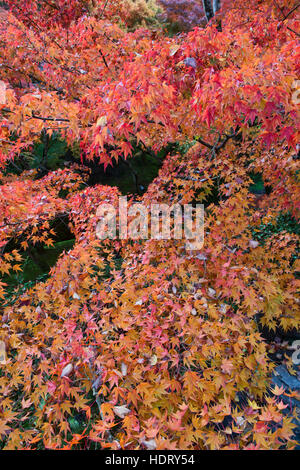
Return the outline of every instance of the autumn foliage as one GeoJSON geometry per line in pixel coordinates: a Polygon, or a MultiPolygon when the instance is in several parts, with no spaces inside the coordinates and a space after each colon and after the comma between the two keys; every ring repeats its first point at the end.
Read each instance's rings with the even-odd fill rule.
{"type": "Polygon", "coordinates": [[[0,435],[4,449],[269,449],[294,448],[292,417],[286,417],[281,388],[269,389],[273,368],[260,327],[289,331],[299,327],[299,261],[294,258],[300,243],[296,234],[281,230],[262,242],[256,237],[262,224],[275,223],[279,215],[286,212],[299,221],[299,100],[295,88],[299,87],[299,26],[297,2],[286,0],[225,1],[216,19],[174,36],[168,35],[157,16],[159,2],[59,0],[54,1],[10,0],[0,18],[0,77],[6,88],[5,101],[0,106],[0,237],[1,309],[0,338],[5,344],[6,362],[0,366],[0,435]],[[41,175],[32,170],[18,175],[7,172],[9,164],[20,161],[36,142],[45,142],[56,132],[71,146],[79,143],[82,161],[97,161],[107,167],[122,158],[129,161],[137,146],[154,154],[165,148],[171,148],[156,179],[139,199],[146,205],[156,202],[188,204],[203,203],[206,208],[204,249],[187,252],[184,240],[102,241],[96,238],[97,209],[102,201],[118,205],[119,190],[114,187],[87,184],[90,170],[79,163],[41,175]],[[61,255],[46,279],[8,295],[5,277],[22,269],[22,260],[28,251],[53,244],[55,233],[52,222],[61,217],[68,221],[76,245],[61,255]],[[260,173],[268,191],[258,200],[251,191],[252,175],[260,173]],[[145,8],[153,22],[143,22],[145,8]]]}

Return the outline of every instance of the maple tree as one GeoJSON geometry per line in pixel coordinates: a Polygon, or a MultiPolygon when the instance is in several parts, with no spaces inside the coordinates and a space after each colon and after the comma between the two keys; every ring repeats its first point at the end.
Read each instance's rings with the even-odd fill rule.
{"type": "MultiPolygon", "coordinates": [[[[299,261],[294,258],[300,243],[296,234],[280,231],[260,242],[257,236],[262,224],[274,223],[284,211],[299,221],[299,106],[293,96],[299,73],[299,36],[298,3],[287,0],[224,1],[217,15],[188,32],[171,36],[155,22],[159,2],[168,15],[168,2],[59,0],[54,1],[8,0],[0,18],[0,77],[6,88],[5,101],[0,104],[0,151],[1,171],[0,204],[1,339],[5,344],[7,358],[0,375],[0,433],[4,449],[92,449],[274,449],[294,447],[292,417],[286,417],[281,388],[270,389],[270,377],[274,368],[258,323],[272,330],[299,328],[299,261]],[[88,168],[78,164],[41,175],[32,170],[17,174],[6,172],[9,165],[20,160],[38,141],[44,144],[43,164],[47,169],[47,148],[50,138],[57,133],[71,146],[79,145],[82,163],[95,160],[106,168],[122,159],[129,161],[137,147],[154,154],[171,146],[157,177],[138,200],[148,205],[154,202],[187,204],[204,203],[206,210],[204,249],[188,252],[184,240],[99,240],[96,235],[97,209],[102,201],[117,206],[120,193],[116,187],[88,184],[88,168]],[[34,254],[35,247],[54,244],[55,233],[54,222],[60,217],[67,218],[76,242],[71,250],[63,252],[46,279],[8,295],[5,277],[22,269],[22,257],[34,254]],[[269,191],[258,200],[251,191],[252,174],[260,174],[269,191]],[[145,10],[156,26],[153,30],[143,20],[145,10]]],[[[201,22],[203,15],[202,2],[181,2],[192,13],[194,26],[195,3],[201,6],[201,22]]]]}

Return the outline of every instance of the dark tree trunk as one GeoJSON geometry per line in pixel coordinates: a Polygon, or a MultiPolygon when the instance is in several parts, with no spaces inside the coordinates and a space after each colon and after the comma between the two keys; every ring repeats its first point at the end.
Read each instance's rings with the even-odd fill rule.
{"type": "Polygon", "coordinates": [[[213,9],[212,7],[211,0],[202,0],[203,4],[203,8],[206,16],[207,21],[209,22],[214,15],[213,9]]]}
{"type": "Polygon", "coordinates": [[[204,11],[208,22],[212,19],[220,8],[220,4],[221,4],[220,0],[202,0],[203,4],[204,11]]]}
{"type": "Polygon", "coordinates": [[[220,0],[213,0],[213,13],[215,16],[217,12],[220,8],[220,2],[221,4],[220,0]]]}

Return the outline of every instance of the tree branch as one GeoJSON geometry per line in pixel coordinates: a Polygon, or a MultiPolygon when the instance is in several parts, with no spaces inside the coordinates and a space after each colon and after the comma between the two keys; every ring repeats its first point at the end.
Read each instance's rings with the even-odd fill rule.
{"type": "Polygon", "coordinates": [[[294,11],[300,7],[300,3],[297,5],[286,14],[282,20],[282,22],[286,20],[294,11]]]}

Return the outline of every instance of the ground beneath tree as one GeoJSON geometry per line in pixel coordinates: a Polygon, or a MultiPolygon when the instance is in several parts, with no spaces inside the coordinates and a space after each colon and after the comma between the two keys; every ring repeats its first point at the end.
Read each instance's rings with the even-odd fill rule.
{"type": "Polygon", "coordinates": [[[282,401],[288,406],[285,411],[287,416],[293,416],[292,412],[297,414],[298,418],[293,418],[293,422],[295,423],[296,427],[294,431],[295,435],[294,439],[296,440],[298,444],[296,448],[300,451],[300,379],[299,367],[297,370],[295,366],[295,371],[297,375],[294,376],[289,373],[285,365],[278,365],[274,371],[272,378],[272,386],[283,387],[288,395],[292,395],[293,396],[282,395],[282,401]]]}

